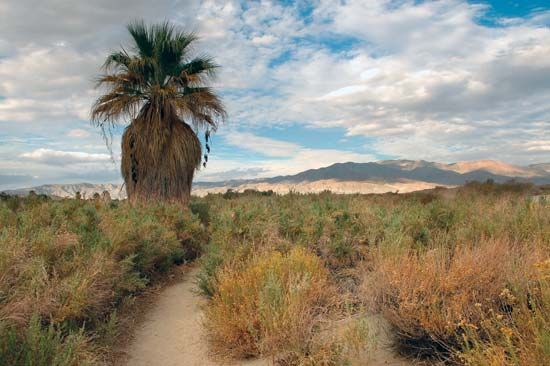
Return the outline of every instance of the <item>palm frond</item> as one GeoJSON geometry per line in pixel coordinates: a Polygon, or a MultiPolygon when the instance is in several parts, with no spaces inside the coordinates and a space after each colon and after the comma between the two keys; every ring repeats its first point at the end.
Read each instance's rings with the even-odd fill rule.
{"type": "Polygon", "coordinates": [[[212,58],[207,56],[200,56],[202,57],[197,57],[193,59],[187,63],[182,66],[182,70],[191,75],[194,74],[202,74],[206,73],[210,76],[215,77],[216,71],[220,66],[214,62],[212,58]]]}
{"type": "Polygon", "coordinates": [[[132,59],[124,49],[120,50],[122,51],[117,51],[110,54],[107,58],[104,64],[103,69],[107,70],[114,67],[115,68],[123,66],[127,68],[130,63],[131,63],[132,59]]]}
{"type": "Polygon", "coordinates": [[[220,98],[215,94],[211,88],[205,87],[188,87],[181,92],[176,105],[178,111],[182,116],[182,118],[190,118],[195,126],[198,128],[209,127],[215,130],[217,129],[219,122],[225,120],[226,116],[225,108],[220,98]]]}
{"type": "Polygon", "coordinates": [[[174,82],[177,83],[182,87],[191,87],[200,86],[215,78],[217,70],[220,67],[210,57],[204,56],[195,58],[188,62],[180,64],[175,72],[176,77],[174,78],[174,82]]]}
{"type": "Polygon", "coordinates": [[[136,21],[128,25],[127,28],[135,43],[136,49],[141,57],[153,57],[154,48],[154,39],[145,23],[141,20],[142,21],[136,21]]]}

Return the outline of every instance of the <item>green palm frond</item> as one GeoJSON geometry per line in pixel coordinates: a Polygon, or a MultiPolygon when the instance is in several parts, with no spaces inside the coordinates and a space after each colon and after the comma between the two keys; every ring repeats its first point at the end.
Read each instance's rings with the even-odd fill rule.
{"type": "Polygon", "coordinates": [[[127,29],[132,37],[135,44],[135,49],[139,54],[140,57],[144,58],[153,56],[154,48],[154,37],[152,37],[150,30],[143,21],[135,21],[127,26],[127,29]]]}
{"type": "Polygon", "coordinates": [[[193,59],[187,63],[178,65],[178,69],[175,70],[174,74],[178,76],[174,80],[175,83],[179,83],[183,87],[192,86],[190,87],[200,86],[206,84],[208,81],[216,76],[216,72],[219,67],[211,58],[206,56],[204,57],[198,57],[193,59]]]}
{"type": "Polygon", "coordinates": [[[104,68],[105,70],[109,70],[110,68],[117,67],[125,66],[127,68],[130,63],[131,63],[132,59],[124,49],[120,50],[122,51],[117,51],[110,54],[107,58],[104,64],[104,68]]]}
{"type": "Polygon", "coordinates": [[[218,66],[209,56],[190,57],[190,48],[197,38],[194,34],[179,30],[167,22],[156,25],[148,26],[141,20],[127,26],[134,44],[130,52],[123,48],[107,56],[104,66],[107,73],[98,79],[98,87],[107,89],[105,94],[97,100],[92,109],[92,121],[99,126],[105,125],[106,120],[111,123],[125,122],[136,117],[141,108],[150,107],[156,103],[163,103],[162,109],[173,111],[183,121],[188,121],[198,128],[207,127],[215,128],[226,116],[222,100],[206,84],[215,77],[218,66]]]}

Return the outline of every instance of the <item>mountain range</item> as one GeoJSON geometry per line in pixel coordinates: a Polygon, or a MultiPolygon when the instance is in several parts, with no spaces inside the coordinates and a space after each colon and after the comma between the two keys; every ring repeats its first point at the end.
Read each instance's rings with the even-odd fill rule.
{"type": "MultiPolygon", "coordinates": [[[[286,193],[292,190],[303,193],[330,190],[336,193],[363,193],[408,192],[433,188],[437,186],[454,187],[470,181],[485,181],[489,179],[500,183],[512,180],[537,184],[550,184],[550,163],[534,164],[527,166],[517,166],[493,160],[466,161],[449,164],[417,160],[387,160],[378,162],[360,163],[337,163],[323,168],[307,170],[294,175],[255,179],[240,179],[217,182],[195,182],[193,186],[193,195],[224,192],[229,189],[242,192],[247,189],[272,190],[278,193],[286,193]]],[[[118,184],[98,184],[82,183],[80,184],[52,184],[6,191],[9,194],[23,195],[32,190],[38,193],[61,197],[73,197],[77,191],[85,197],[89,198],[96,192],[108,191],[112,198],[124,199],[127,192],[118,184]]]]}

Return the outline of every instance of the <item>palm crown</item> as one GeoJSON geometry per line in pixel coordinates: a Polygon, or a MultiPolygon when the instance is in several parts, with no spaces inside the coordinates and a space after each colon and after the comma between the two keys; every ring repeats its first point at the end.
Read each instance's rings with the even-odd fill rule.
{"type": "Polygon", "coordinates": [[[195,35],[176,30],[169,22],[148,27],[142,22],[137,22],[127,26],[135,44],[135,54],[130,54],[124,49],[112,53],[108,56],[104,66],[107,71],[114,71],[98,78],[98,86],[107,86],[108,92],[99,98],[93,106],[92,119],[101,127],[108,127],[126,117],[135,118],[138,112],[145,112],[149,109],[174,113],[182,120],[190,119],[196,127],[209,127],[216,128],[219,120],[223,119],[225,112],[222,102],[212,90],[204,85],[211,78],[215,76],[215,72],[218,67],[209,57],[197,57],[190,60],[188,53],[190,46],[196,39],[195,35]]]}

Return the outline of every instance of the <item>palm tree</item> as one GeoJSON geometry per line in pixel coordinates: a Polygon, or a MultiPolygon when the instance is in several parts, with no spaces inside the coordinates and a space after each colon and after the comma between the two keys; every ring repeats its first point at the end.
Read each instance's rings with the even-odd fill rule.
{"type": "Polygon", "coordinates": [[[97,86],[106,88],[105,93],[98,98],[92,108],[92,123],[101,128],[108,145],[116,124],[126,124],[122,137],[121,173],[124,179],[128,196],[131,201],[161,200],[179,202],[184,204],[188,202],[194,173],[200,166],[202,154],[201,147],[197,134],[200,129],[205,129],[207,137],[226,116],[223,103],[208,85],[218,67],[208,56],[190,58],[190,47],[196,40],[195,35],[177,29],[167,22],[149,26],[140,21],[126,26],[134,42],[131,52],[122,49],[109,55],[104,65],[105,72],[98,80],[97,86]]]}

